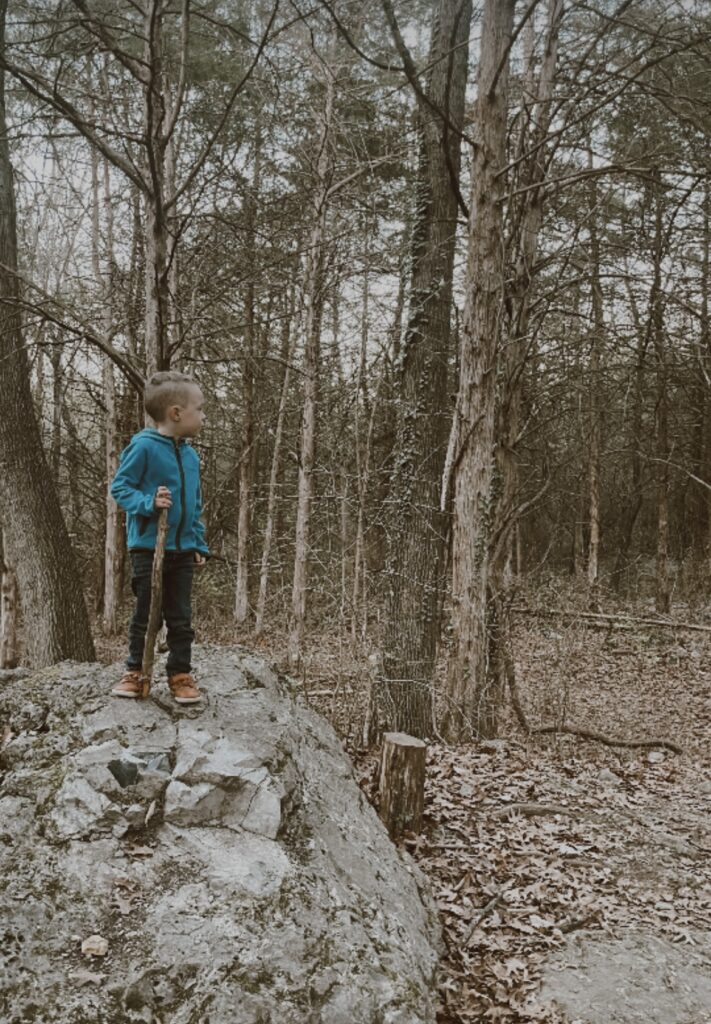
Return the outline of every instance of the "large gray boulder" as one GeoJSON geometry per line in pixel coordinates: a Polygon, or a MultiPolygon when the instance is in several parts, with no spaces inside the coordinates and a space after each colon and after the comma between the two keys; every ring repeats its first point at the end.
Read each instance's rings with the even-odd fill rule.
{"type": "Polygon", "coordinates": [[[107,694],[120,669],[65,663],[27,677],[5,679],[0,686],[0,1015],[3,1024],[124,1024],[131,1021],[161,1024],[420,1024],[435,1021],[437,960],[441,941],[436,909],[423,875],[406,854],[398,852],[356,783],[350,762],[329,723],[303,706],[289,683],[242,648],[204,647],[196,650],[196,670],[208,698],[204,707],[175,706],[160,679],[148,703],[113,699],[107,694]]]}

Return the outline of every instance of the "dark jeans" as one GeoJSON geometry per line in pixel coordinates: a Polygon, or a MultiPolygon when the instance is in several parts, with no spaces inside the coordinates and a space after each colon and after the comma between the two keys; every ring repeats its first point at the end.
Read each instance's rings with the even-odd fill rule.
{"type": "MultiPolygon", "coordinates": [[[[194,551],[182,552],[165,552],[163,571],[163,618],[167,626],[167,641],[169,650],[166,667],[168,674],[191,672],[191,646],[195,634],[191,626],[191,593],[194,564],[194,551]]],[[[144,645],[149,616],[151,593],[151,577],[154,551],[150,550],[132,550],[130,554],[132,566],[132,589],[136,599],[136,606],[129,627],[129,654],[126,664],[129,669],[141,669],[144,645]]]]}

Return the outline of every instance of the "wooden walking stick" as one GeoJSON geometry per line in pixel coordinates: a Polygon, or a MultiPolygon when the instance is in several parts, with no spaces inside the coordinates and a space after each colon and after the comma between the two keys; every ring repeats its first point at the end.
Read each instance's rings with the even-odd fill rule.
{"type": "Polygon", "coordinates": [[[162,597],[163,567],[167,529],[167,518],[168,512],[167,508],[162,508],[159,513],[151,581],[151,598],[148,624],[145,639],[141,675],[141,683],[142,687],[141,698],[145,699],[149,696],[155,657],[155,644],[162,613],[162,597]]]}

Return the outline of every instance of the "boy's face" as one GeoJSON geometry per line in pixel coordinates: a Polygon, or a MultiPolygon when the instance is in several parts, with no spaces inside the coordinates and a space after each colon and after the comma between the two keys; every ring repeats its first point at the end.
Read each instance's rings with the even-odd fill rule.
{"type": "Polygon", "coordinates": [[[204,400],[202,392],[197,385],[191,385],[188,391],[184,405],[172,407],[169,412],[169,417],[172,422],[175,436],[184,437],[196,437],[201,431],[206,419],[206,415],[203,409],[204,400]]]}

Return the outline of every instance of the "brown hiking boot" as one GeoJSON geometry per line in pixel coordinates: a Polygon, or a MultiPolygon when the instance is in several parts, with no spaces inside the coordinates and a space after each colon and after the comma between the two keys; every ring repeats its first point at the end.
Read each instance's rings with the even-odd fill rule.
{"type": "Polygon", "coordinates": [[[142,675],[140,670],[127,670],[122,678],[111,691],[112,695],[125,698],[141,698],[143,690],[141,681],[142,675]]]}
{"type": "Polygon", "coordinates": [[[191,674],[187,673],[177,673],[170,676],[168,680],[169,686],[174,699],[177,703],[184,704],[198,703],[202,699],[202,695],[195,685],[195,681],[191,674]]]}

